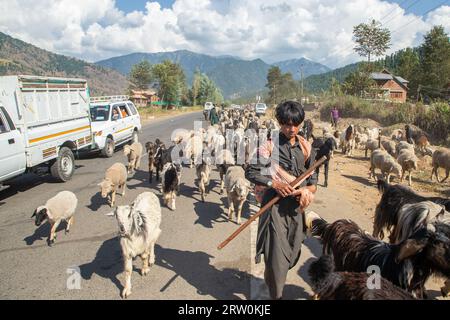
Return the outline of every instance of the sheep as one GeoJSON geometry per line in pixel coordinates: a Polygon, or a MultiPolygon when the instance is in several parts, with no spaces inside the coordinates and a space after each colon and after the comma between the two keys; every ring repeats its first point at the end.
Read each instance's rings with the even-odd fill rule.
{"type": "Polygon", "coordinates": [[[162,172],[162,187],[163,199],[164,203],[168,208],[172,210],[176,210],[176,195],[179,191],[179,187],[180,179],[179,171],[176,164],[169,162],[164,165],[162,172]]]}
{"type": "Polygon", "coordinates": [[[62,220],[66,221],[66,225],[65,234],[69,233],[70,227],[73,223],[74,219],[74,215],[78,201],[76,195],[69,191],[61,191],[53,197],[46,201],[45,205],[38,207],[34,212],[31,217],[35,217],[35,225],[39,226],[47,219],[51,227],[49,236],[47,240],[48,246],[52,246],[56,239],[56,231],[59,225],[62,220]]]}
{"type": "Polygon", "coordinates": [[[400,178],[402,167],[397,163],[393,157],[389,155],[386,151],[378,149],[372,153],[370,163],[370,171],[369,180],[372,176],[376,182],[375,170],[376,168],[380,169],[383,177],[386,177],[388,184],[393,173],[398,178],[400,178]]]}
{"type": "Polygon", "coordinates": [[[432,181],[433,177],[433,173],[435,174],[437,181],[441,183],[445,182],[449,176],[450,170],[450,150],[448,149],[441,149],[434,151],[432,155],[432,166],[433,168],[431,174],[430,180],[432,181]],[[444,168],[446,172],[446,177],[440,181],[439,180],[438,169],[440,168],[444,168]]]}
{"type": "Polygon", "coordinates": [[[233,210],[237,216],[237,223],[240,224],[241,222],[241,215],[242,207],[247,197],[250,187],[250,182],[245,179],[245,173],[242,167],[235,166],[228,168],[226,173],[225,180],[225,187],[227,192],[228,202],[228,212],[229,220],[233,220],[232,219],[233,210]]]}
{"type": "Polygon", "coordinates": [[[414,146],[406,141],[400,141],[396,146],[396,153],[399,154],[402,150],[407,149],[408,149],[414,152],[414,146]]]}
{"type": "Polygon", "coordinates": [[[409,174],[409,186],[413,185],[412,184],[411,179],[411,171],[413,170],[417,170],[418,168],[418,161],[419,161],[415,154],[409,149],[403,149],[400,153],[397,158],[398,163],[401,165],[402,169],[402,173],[401,177],[400,182],[402,182],[405,174],[407,171],[409,174]]]}
{"type": "Polygon", "coordinates": [[[393,131],[391,135],[391,139],[394,141],[395,141],[399,142],[403,140],[404,136],[404,134],[402,130],[401,129],[397,129],[393,131]]]}
{"type": "Polygon", "coordinates": [[[104,180],[97,185],[101,187],[101,194],[102,198],[108,198],[109,207],[113,207],[115,202],[116,191],[120,188],[123,190],[121,196],[125,196],[126,189],[127,175],[127,170],[125,166],[121,163],[114,163],[111,167],[107,169],[104,180]]]}
{"type": "Polygon", "coordinates": [[[366,141],[365,146],[365,158],[368,158],[367,154],[369,149],[371,153],[371,154],[377,149],[381,148],[380,142],[381,141],[377,140],[370,139],[366,141]]]}
{"type": "Polygon", "coordinates": [[[207,193],[209,193],[209,189],[207,187],[209,186],[210,180],[211,167],[210,162],[211,162],[209,158],[199,164],[196,165],[196,173],[198,180],[198,184],[200,195],[201,193],[202,202],[205,202],[205,198],[207,193]]]}
{"type": "Polygon", "coordinates": [[[189,163],[189,167],[192,168],[193,164],[197,164],[201,163],[201,159],[203,150],[203,141],[201,137],[199,136],[193,136],[188,139],[184,149],[183,150],[184,159],[189,163]]]}
{"type": "Polygon", "coordinates": [[[312,145],[312,148],[316,149],[316,159],[320,159],[322,156],[326,156],[327,158],[326,162],[324,164],[324,176],[325,180],[324,183],[324,187],[328,187],[328,180],[329,162],[332,156],[333,152],[337,147],[336,142],[334,137],[333,137],[325,139],[326,138],[314,138],[312,145]]]}
{"type": "Polygon", "coordinates": [[[369,139],[375,140],[379,139],[380,134],[381,136],[381,130],[379,128],[367,129],[366,127],[366,132],[367,134],[369,139]]]}
{"type": "Polygon", "coordinates": [[[371,275],[366,272],[336,272],[333,261],[331,256],[324,255],[310,265],[308,272],[312,285],[316,300],[415,300],[415,298],[408,292],[394,285],[389,281],[380,276],[379,288],[369,288],[368,285],[371,275]]]}
{"type": "Polygon", "coordinates": [[[383,136],[380,143],[381,143],[382,148],[387,151],[391,156],[396,157],[397,157],[398,153],[396,151],[396,143],[393,141],[386,139],[382,139],[384,138],[383,136]]]}
{"type": "Polygon", "coordinates": [[[224,190],[224,179],[227,172],[228,168],[234,165],[235,161],[230,151],[228,150],[220,150],[220,151],[216,153],[215,161],[218,172],[219,170],[220,182],[220,194],[223,194],[224,190]]]}
{"type": "Polygon", "coordinates": [[[397,244],[389,244],[371,236],[357,226],[353,221],[341,219],[329,224],[314,212],[308,212],[305,217],[306,225],[314,236],[319,236],[323,244],[323,253],[328,254],[332,253],[337,271],[364,272],[371,266],[378,266],[381,272],[381,276],[411,293],[416,297],[422,298],[426,296],[424,284],[431,275],[437,275],[450,276],[450,260],[446,259],[450,253],[450,225],[437,221],[421,228],[407,239],[397,244]]]}
{"type": "Polygon", "coordinates": [[[161,233],[160,225],[161,223],[161,209],[159,200],[155,194],[151,192],[144,192],[137,196],[131,206],[118,206],[113,213],[107,215],[114,215],[117,220],[119,230],[120,242],[124,264],[125,284],[120,296],[125,299],[131,295],[131,276],[133,269],[132,261],[135,257],[140,256],[142,260],[143,266],[141,272],[142,276],[146,276],[155,262],[155,257],[154,246],[161,233]]]}
{"type": "Polygon", "coordinates": [[[355,148],[361,148],[361,149],[365,148],[365,146],[368,140],[368,135],[364,133],[357,133],[355,136],[355,148]]]}
{"type": "MultiPolygon", "coordinates": [[[[373,236],[378,237],[382,239],[384,236],[384,229],[390,230],[398,224],[400,210],[404,205],[417,203],[425,201],[431,201],[441,206],[444,206],[447,211],[450,211],[450,199],[438,197],[425,197],[418,194],[408,187],[401,185],[391,185],[383,180],[378,180],[377,183],[378,190],[382,193],[382,197],[376,207],[375,211],[373,232],[373,236]]],[[[391,238],[391,242],[393,242],[393,238],[391,238]]]]}
{"type": "Polygon", "coordinates": [[[405,124],[405,129],[406,141],[411,144],[417,144],[420,138],[423,142],[423,137],[425,137],[427,141],[428,140],[428,136],[427,135],[424,131],[417,127],[412,125],[407,124],[406,126],[405,124]]]}
{"type": "Polygon", "coordinates": [[[128,173],[130,174],[134,173],[136,169],[140,167],[140,164],[142,155],[143,147],[141,143],[137,142],[133,143],[133,144],[124,146],[124,155],[129,158],[128,159],[128,173]]]}

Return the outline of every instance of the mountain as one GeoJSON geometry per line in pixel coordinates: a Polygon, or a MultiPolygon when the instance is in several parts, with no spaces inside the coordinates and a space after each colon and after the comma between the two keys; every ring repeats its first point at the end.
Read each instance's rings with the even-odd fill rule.
{"type": "Polygon", "coordinates": [[[353,63],[355,64],[350,64],[340,68],[324,73],[320,74],[312,75],[308,77],[304,80],[304,86],[307,91],[316,93],[330,88],[333,77],[340,83],[344,82],[345,77],[354,71],[358,68],[359,63],[353,63]]]}
{"type": "Polygon", "coordinates": [[[0,32],[0,75],[16,75],[21,74],[47,76],[83,78],[87,80],[91,95],[111,95],[124,94],[128,86],[128,82],[125,76],[116,71],[102,67],[77,59],[61,55],[55,54],[9,36],[0,32]]]}
{"type": "MultiPolygon", "coordinates": [[[[96,64],[105,67],[114,69],[125,75],[129,73],[133,64],[146,60],[153,64],[160,63],[165,60],[169,60],[179,63],[182,67],[185,73],[189,87],[191,85],[194,74],[197,69],[204,73],[216,83],[226,98],[237,98],[252,92],[256,92],[264,89],[268,70],[271,66],[260,59],[250,60],[245,60],[230,55],[218,56],[212,56],[200,54],[185,50],[178,50],[180,51],[153,53],[134,53],[97,62],[96,64]]],[[[295,69],[297,65],[304,64],[305,76],[328,71],[328,67],[319,64],[305,59],[299,59],[280,62],[278,63],[286,70],[290,71],[295,69]]]]}
{"type": "Polygon", "coordinates": [[[328,67],[319,63],[311,61],[305,58],[301,58],[299,59],[293,59],[274,63],[273,65],[278,66],[284,74],[285,73],[290,72],[297,81],[301,79],[300,69],[303,68],[303,77],[305,78],[311,75],[321,74],[333,70],[328,67]]]}

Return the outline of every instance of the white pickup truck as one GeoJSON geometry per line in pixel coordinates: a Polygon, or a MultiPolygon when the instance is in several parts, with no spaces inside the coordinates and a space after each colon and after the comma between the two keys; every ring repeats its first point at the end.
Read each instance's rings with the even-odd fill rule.
{"type": "Polygon", "coordinates": [[[75,170],[74,151],[89,147],[93,143],[89,111],[89,91],[86,80],[80,79],[42,77],[36,76],[1,76],[0,81],[0,188],[11,179],[28,172],[40,173],[43,168],[50,172],[57,180],[64,182],[70,180],[75,170]]]}

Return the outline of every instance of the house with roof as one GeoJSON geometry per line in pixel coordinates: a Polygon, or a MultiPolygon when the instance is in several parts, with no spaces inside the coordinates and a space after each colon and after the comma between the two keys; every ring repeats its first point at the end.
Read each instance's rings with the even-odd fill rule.
{"type": "Polygon", "coordinates": [[[148,90],[132,90],[131,92],[130,99],[136,106],[140,107],[144,107],[155,103],[159,101],[159,97],[157,96],[156,91],[151,89],[146,89],[148,90]]]}
{"type": "Polygon", "coordinates": [[[375,94],[377,99],[381,99],[386,100],[393,102],[397,102],[402,103],[406,102],[407,95],[408,89],[408,81],[399,76],[394,75],[384,68],[381,72],[377,72],[371,73],[371,77],[376,83],[375,94]]]}

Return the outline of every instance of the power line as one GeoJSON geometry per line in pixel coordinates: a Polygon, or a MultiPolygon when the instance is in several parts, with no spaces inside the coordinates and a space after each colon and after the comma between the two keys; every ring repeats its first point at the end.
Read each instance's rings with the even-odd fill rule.
{"type": "MultiPolygon", "coordinates": [[[[380,19],[380,21],[381,21],[386,18],[394,12],[396,11],[396,8],[392,10],[387,14],[380,19]]],[[[398,4],[400,7],[409,0],[405,0],[403,1],[399,4],[398,4]]]]}
{"type": "MultiPolygon", "coordinates": [[[[436,6],[428,10],[424,13],[421,15],[423,16],[427,15],[430,12],[445,4],[445,3],[449,1],[450,0],[445,0],[436,6]]],[[[403,25],[390,33],[393,34],[399,30],[405,27],[410,24],[416,20],[420,18],[420,16],[417,16],[407,23],[403,25]]]]}
{"type": "MultiPolygon", "coordinates": [[[[401,14],[402,14],[402,11],[399,11],[401,12],[397,14],[387,21],[383,23],[381,23],[385,25],[392,21],[401,14]]],[[[405,14],[406,12],[406,11],[418,3],[421,0],[417,0],[415,1],[407,7],[405,9],[405,14]]]]}

